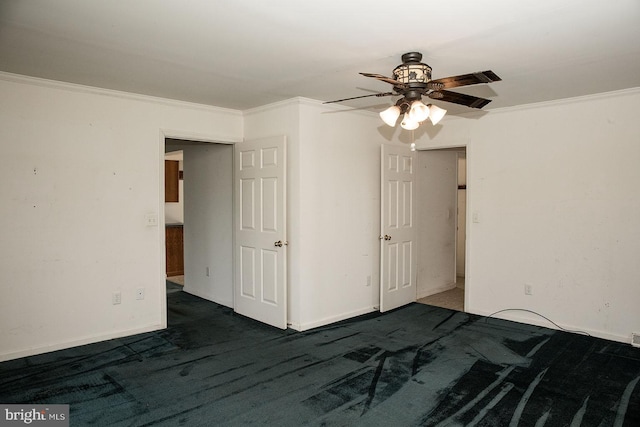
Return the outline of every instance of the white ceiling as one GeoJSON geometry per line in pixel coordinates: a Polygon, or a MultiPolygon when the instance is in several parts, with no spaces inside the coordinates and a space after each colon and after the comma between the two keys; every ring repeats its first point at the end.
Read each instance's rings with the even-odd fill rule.
{"type": "MultiPolygon", "coordinates": [[[[243,110],[298,96],[321,100],[329,100],[389,91],[391,85],[358,75],[358,71],[390,75],[403,53],[416,50],[424,54],[423,61],[433,67],[433,79],[491,69],[504,80],[496,83],[453,89],[494,100],[485,110],[635,87],[640,87],[640,0],[447,0],[435,1],[325,0],[319,1],[285,0],[0,0],[0,71],[243,110]]],[[[391,98],[371,98],[343,103],[354,108],[367,108],[378,111],[391,104],[391,98]]],[[[469,108],[440,103],[454,113],[469,112],[469,108]]]]}

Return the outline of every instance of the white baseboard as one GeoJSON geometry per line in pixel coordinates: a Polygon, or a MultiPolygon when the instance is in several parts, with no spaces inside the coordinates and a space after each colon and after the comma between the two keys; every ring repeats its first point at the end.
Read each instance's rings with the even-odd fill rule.
{"type": "Polygon", "coordinates": [[[290,324],[289,327],[300,332],[305,331],[319,327],[328,325],[336,322],[348,319],[377,311],[374,307],[365,307],[351,312],[325,318],[310,322],[290,324]]]}
{"type": "Polygon", "coordinates": [[[0,362],[47,353],[60,350],[109,340],[119,338],[165,329],[166,325],[157,324],[144,327],[114,332],[106,334],[89,337],[38,347],[0,354],[0,362]]]}
{"type": "MultiPolygon", "coordinates": [[[[560,323],[557,324],[561,329],[543,318],[538,317],[532,314],[528,314],[521,312],[519,315],[517,310],[501,312],[491,317],[537,326],[540,326],[556,330],[563,330],[567,332],[582,333],[586,333],[593,337],[629,344],[631,344],[631,334],[626,336],[604,331],[595,330],[579,326],[562,324],[560,323]]],[[[485,316],[489,316],[494,313],[481,310],[476,310],[470,309],[465,312],[485,316]]]]}

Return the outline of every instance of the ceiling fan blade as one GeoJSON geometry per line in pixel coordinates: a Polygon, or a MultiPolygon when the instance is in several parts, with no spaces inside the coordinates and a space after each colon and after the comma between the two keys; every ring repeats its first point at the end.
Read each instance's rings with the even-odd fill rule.
{"type": "MultiPolygon", "coordinates": [[[[428,84],[437,83],[441,83],[445,89],[456,87],[485,83],[489,83],[503,80],[491,70],[478,72],[432,80],[428,84]]],[[[439,90],[435,86],[434,89],[439,90]]]]}
{"type": "Polygon", "coordinates": [[[391,84],[395,86],[405,87],[405,84],[393,79],[382,75],[369,73],[358,73],[364,76],[374,78],[391,84]]]}
{"type": "Polygon", "coordinates": [[[323,102],[323,104],[335,103],[350,100],[362,98],[375,96],[376,97],[390,96],[395,95],[395,94],[391,92],[387,92],[385,93],[379,93],[360,96],[330,101],[323,102]]]}
{"type": "Polygon", "coordinates": [[[445,90],[435,91],[429,94],[428,96],[433,99],[438,99],[444,101],[458,104],[468,106],[468,107],[480,109],[487,105],[492,100],[477,97],[469,95],[453,92],[445,90]]]}

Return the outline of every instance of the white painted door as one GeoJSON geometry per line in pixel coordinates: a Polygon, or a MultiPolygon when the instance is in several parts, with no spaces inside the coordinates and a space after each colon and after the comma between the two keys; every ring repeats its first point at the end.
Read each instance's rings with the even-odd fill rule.
{"type": "Polygon", "coordinates": [[[234,162],[235,244],[235,259],[234,310],[240,314],[282,329],[287,328],[287,291],[286,262],[287,258],[286,223],[286,140],[284,136],[235,143],[234,162]]]}
{"type": "Polygon", "coordinates": [[[408,147],[382,144],[381,219],[381,228],[380,311],[384,312],[412,302],[416,300],[416,273],[415,212],[414,196],[415,192],[415,157],[408,147]]]}

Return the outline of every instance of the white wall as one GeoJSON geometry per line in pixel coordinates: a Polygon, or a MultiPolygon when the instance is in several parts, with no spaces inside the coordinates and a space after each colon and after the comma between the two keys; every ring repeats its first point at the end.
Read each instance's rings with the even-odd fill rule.
{"type": "Polygon", "coordinates": [[[286,134],[288,147],[288,214],[289,322],[294,329],[304,330],[375,310],[379,302],[380,160],[380,144],[388,140],[388,130],[384,128],[376,114],[327,106],[323,106],[320,102],[300,98],[245,112],[245,137],[249,139],[286,134]]]}
{"type": "Polygon", "coordinates": [[[183,150],[184,156],[184,186],[185,214],[184,231],[185,291],[229,307],[233,306],[233,145],[217,144],[186,145],[183,150]],[[210,273],[207,277],[207,267],[210,273]]]}
{"type": "Polygon", "coordinates": [[[3,200],[0,206],[0,264],[2,297],[0,301],[0,361],[81,344],[162,328],[166,322],[164,272],[163,186],[164,136],[227,140],[236,140],[242,137],[243,118],[239,112],[21,77],[2,73],[0,77],[0,137],[6,162],[0,170],[0,190],[3,200]],[[146,227],[145,214],[158,214],[160,227],[146,227]],[[135,300],[136,288],[145,287],[145,300],[135,300]],[[113,292],[121,292],[122,304],[112,305],[113,292]]]}
{"type": "MultiPolygon", "coordinates": [[[[163,229],[145,226],[145,214],[156,213],[162,226],[164,137],[235,142],[243,137],[243,116],[238,112],[0,74],[0,136],[8,162],[0,170],[2,228],[0,250],[3,297],[0,302],[0,360],[161,328],[165,323],[164,260],[163,229]],[[122,293],[122,305],[111,305],[112,292],[122,293]],[[145,287],[145,301],[134,300],[135,290],[145,287]]],[[[535,310],[568,328],[585,330],[596,335],[628,342],[631,332],[639,332],[640,266],[636,259],[640,252],[639,131],[640,94],[639,90],[488,113],[479,119],[446,118],[441,125],[420,132],[419,147],[467,146],[468,179],[467,310],[486,315],[508,307],[535,310]],[[533,296],[524,296],[524,283],[533,286],[533,296]],[[471,213],[478,212],[480,223],[471,223],[471,213]]],[[[326,106],[314,101],[297,99],[244,112],[244,134],[247,139],[286,134],[288,143],[289,323],[303,330],[375,310],[379,300],[380,143],[407,137],[382,125],[375,114],[326,106]]],[[[547,324],[536,317],[511,311],[502,317],[533,323],[547,324]]]]}
{"type": "MultiPolygon", "coordinates": [[[[631,333],[640,331],[640,264],[637,259],[640,248],[640,167],[640,122],[637,117],[640,106],[640,90],[631,90],[602,95],[491,112],[480,119],[453,119],[443,121],[443,130],[432,138],[424,138],[418,146],[467,145],[468,192],[466,306],[469,312],[487,315],[502,309],[520,308],[536,311],[566,328],[584,331],[602,337],[629,343],[631,333]],[[532,285],[533,295],[524,295],[524,284],[532,285]],[[479,223],[470,222],[474,212],[478,214],[479,223]]],[[[541,318],[523,312],[511,311],[498,315],[508,319],[551,326],[541,318]]]]}
{"type": "MultiPolygon", "coordinates": [[[[458,189],[457,194],[457,220],[456,243],[456,273],[458,277],[464,277],[466,265],[465,259],[466,253],[466,189],[458,189]]],[[[458,166],[458,186],[466,186],[466,152],[464,153],[459,153],[458,166]]]]}
{"type": "Polygon", "coordinates": [[[381,122],[377,114],[373,113],[327,107],[318,102],[302,102],[300,108],[300,235],[300,319],[299,328],[304,330],[376,310],[379,304],[380,166],[380,146],[387,140],[389,128],[381,122]]]}

